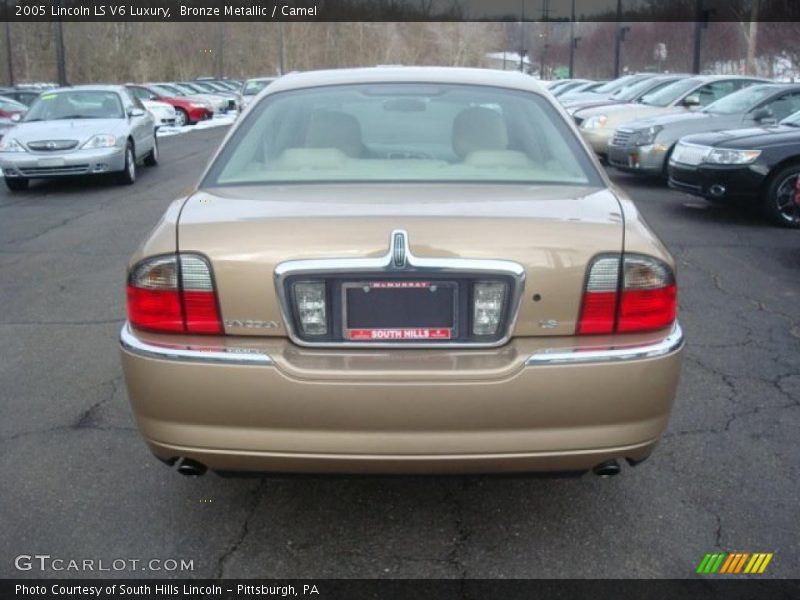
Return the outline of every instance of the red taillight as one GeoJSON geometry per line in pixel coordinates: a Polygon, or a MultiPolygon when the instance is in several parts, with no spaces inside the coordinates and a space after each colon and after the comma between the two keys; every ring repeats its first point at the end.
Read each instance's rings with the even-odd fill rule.
{"type": "Polygon", "coordinates": [[[596,258],[590,266],[577,330],[577,334],[601,334],[641,332],[665,328],[675,321],[677,307],[677,288],[671,268],[664,262],[652,257],[636,254],[626,254],[621,261],[620,256],[608,255],[596,258]],[[623,267],[623,278],[619,276],[620,262],[623,267]]]}
{"type": "Polygon", "coordinates": [[[136,327],[155,331],[215,334],[223,333],[216,295],[209,265],[203,257],[191,254],[183,254],[179,256],[172,255],[155,257],[138,263],[130,272],[127,289],[129,322],[136,327]]]}
{"type": "Polygon", "coordinates": [[[127,290],[128,319],[134,326],[145,329],[169,332],[184,332],[183,314],[179,292],[170,290],[157,290],[138,288],[129,284],[127,290]]]}
{"type": "Polygon", "coordinates": [[[656,289],[646,290],[627,290],[623,292],[617,327],[618,333],[635,332],[661,329],[673,323],[676,317],[677,287],[673,284],[656,289]]]}

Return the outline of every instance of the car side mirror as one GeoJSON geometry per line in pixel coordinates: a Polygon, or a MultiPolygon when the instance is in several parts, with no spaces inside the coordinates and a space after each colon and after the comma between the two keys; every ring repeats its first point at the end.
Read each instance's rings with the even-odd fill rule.
{"type": "Polygon", "coordinates": [[[134,107],[128,110],[128,116],[131,117],[140,117],[145,115],[145,111],[139,108],[134,107]]]}
{"type": "Polygon", "coordinates": [[[699,95],[688,95],[683,101],[682,104],[687,108],[693,108],[699,106],[701,104],[699,95]]]}
{"type": "Polygon", "coordinates": [[[761,107],[756,109],[750,115],[753,120],[758,122],[762,122],[769,119],[772,119],[773,115],[772,111],[766,106],[761,107]]]}

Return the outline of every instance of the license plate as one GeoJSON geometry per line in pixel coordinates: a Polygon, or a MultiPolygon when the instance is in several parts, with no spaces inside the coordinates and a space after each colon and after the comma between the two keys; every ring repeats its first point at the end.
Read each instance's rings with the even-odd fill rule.
{"type": "Polygon", "coordinates": [[[345,283],[342,287],[343,333],[345,339],[355,341],[424,341],[451,340],[457,336],[456,324],[458,288],[455,282],[411,280],[405,281],[366,281],[345,283]]]}
{"type": "Polygon", "coordinates": [[[59,167],[64,166],[65,162],[63,158],[44,158],[38,160],[38,166],[47,168],[48,167],[59,167]]]}
{"type": "Polygon", "coordinates": [[[691,146],[678,145],[673,152],[671,157],[673,161],[684,164],[696,166],[702,162],[706,155],[708,149],[691,146]]]}

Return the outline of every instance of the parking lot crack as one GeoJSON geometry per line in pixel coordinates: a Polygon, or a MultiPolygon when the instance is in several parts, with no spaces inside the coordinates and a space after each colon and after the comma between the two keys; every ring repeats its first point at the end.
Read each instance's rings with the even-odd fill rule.
{"type": "Polygon", "coordinates": [[[454,517],[456,535],[444,561],[456,572],[462,581],[466,579],[468,575],[466,566],[462,559],[462,555],[473,533],[466,527],[464,516],[464,509],[462,499],[463,495],[469,487],[470,483],[468,478],[462,478],[460,487],[454,491],[452,482],[446,480],[444,499],[445,503],[452,508],[450,512],[454,517]]]}
{"type": "Polygon", "coordinates": [[[257,486],[253,491],[251,503],[242,525],[237,535],[217,561],[216,565],[214,579],[223,579],[226,566],[231,557],[237,552],[244,542],[250,532],[250,524],[257,511],[267,480],[262,478],[257,486]]]}
{"type": "Polygon", "coordinates": [[[114,378],[99,385],[105,386],[110,388],[109,392],[104,397],[82,412],[74,421],[71,427],[74,429],[93,428],[99,428],[99,414],[103,406],[112,400],[118,391],[122,377],[119,375],[114,378]]]}

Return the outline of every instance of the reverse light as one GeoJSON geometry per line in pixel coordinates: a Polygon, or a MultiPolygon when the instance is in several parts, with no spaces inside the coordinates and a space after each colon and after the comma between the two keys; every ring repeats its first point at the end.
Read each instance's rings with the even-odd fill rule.
{"type": "Polygon", "coordinates": [[[128,318],[132,325],[139,328],[160,332],[218,334],[223,333],[217,298],[208,262],[202,256],[193,254],[159,256],[143,260],[132,268],[129,275],[127,288],[128,308],[128,318]]]}
{"type": "Polygon", "coordinates": [[[82,148],[87,149],[107,148],[115,146],[117,142],[116,136],[109,134],[98,134],[89,139],[86,143],[83,144],[82,148]]]}
{"type": "Polygon", "coordinates": [[[506,284],[501,282],[476,282],[473,288],[473,334],[478,336],[493,335],[497,332],[505,305],[506,289],[506,284]]]}
{"type": "Polygon", "coordinates": [[[16,139],[4,137],[0,142],[0,152],[26,152],[26,150],[16,139]]]}
{"type": "Polygon", "coordinates": [[[300,323],[304,333],[308,335],[323,335],[327,334],[326,288],[324,282],[298,282],[293,285],[294,298],[300,323]]]}
{"type": "Polygon", "coordinates": [[[666,263],[653,257],[637,254],[625,254],[623,258],[618,255],[601,255],[590,264],[577,331],[580,335],[642,332],[665,328],[675,321],[677,306],[677,288],[672,270],[666,263]],[[620,277],[620,265],[623,270],[620,277]]]}

